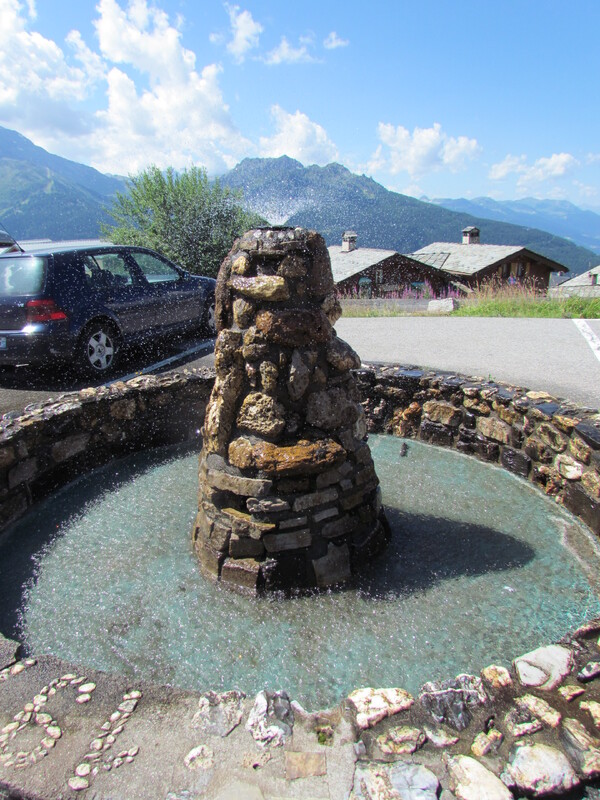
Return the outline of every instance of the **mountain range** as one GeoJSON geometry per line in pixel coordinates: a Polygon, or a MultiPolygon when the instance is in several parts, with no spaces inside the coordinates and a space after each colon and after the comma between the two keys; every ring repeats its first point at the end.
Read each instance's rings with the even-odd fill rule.
{"type": "Polygon", "coordinates": [[[571,240],[600,254],[600,214],[582,209],[567,201],[561,200],[544,200],[530,197],[512,201],[498,201],[488,197],[479,197],[471,199],[436,199],[429,201],[448,209],[476,216],[528,227],[534,227],[549,231],[557,235],[571,240]]]}
{"type": "MultiPolygon", "coordinates": [[[[426,202],[388,190],[370,178],[354,174],[340,164],[307,167],[285,155],[279,158],[245,159],[220,179],[221,183],[240,193],[243,205],[272,223],[314,228],[324,235],[328,245],[340,243],[343,231],[351,228],[358,233],[358,246],[391,249],[408,254],[434,241],[460,241],[462,229],[470,225],[480,227],[482,243],[525,246],[566,266],[576,275],[600,261],[591,247],[600,246],[600,216],[564,203],[560,208],[551,201],[519,201],[502,204],[484,197],[473,200],[447,200],[426,202]]],[[[126,191],[126,178],[106,175],[92,168],[49,153],[14,131],[0,127],[0,222],[17,240],[41,238],[61,239],[98,237],[101,223],[111,221],[108,210],[117,191],[126,191]]]]}

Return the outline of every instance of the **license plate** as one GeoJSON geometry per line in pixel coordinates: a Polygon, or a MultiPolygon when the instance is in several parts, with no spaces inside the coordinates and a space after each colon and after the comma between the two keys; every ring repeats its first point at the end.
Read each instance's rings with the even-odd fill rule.
{"type": "Polygon", "coordinates": [[[0,350],[5,350],[7,346],[7,342],[6,337],[0,337],[0,350]]]}

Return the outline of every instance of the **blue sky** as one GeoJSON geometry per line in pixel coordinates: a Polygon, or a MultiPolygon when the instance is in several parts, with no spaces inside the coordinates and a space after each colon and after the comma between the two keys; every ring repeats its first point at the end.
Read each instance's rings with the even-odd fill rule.
{"type": "Polygon", "coordinates": [[[16,130],[47,150],[111,173],[131,174],[152,163],[179,169],[203,164],[212,176],[222,173],[246,157],[289,155],[305,164],[339,162],[355,172],[368,174],[386,187],[419,197],[492,196],[502,200],[527,196],[566,199],[583,206],[600,209],[599,64],[600,1],[596,0],[478,0],[370,0],[305,0],[301,3],[199,0],[0,0],[3,41],[0,51],[0,125],[16,130]]]}

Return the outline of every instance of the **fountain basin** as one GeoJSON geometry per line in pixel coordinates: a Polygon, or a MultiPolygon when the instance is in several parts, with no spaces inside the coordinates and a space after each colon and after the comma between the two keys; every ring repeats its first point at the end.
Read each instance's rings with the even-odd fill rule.
{"type": "Polygon", "coordinates": [[[307,708],[332,707],[358,686],[395,685],[416,694],[426,678],[439,680],[462,672],[477,673],[490,662],[506,665],[515,657],[565,633],[600,612],[595,576],[600,573],[596,544],[584,525],[510,474],[455,453],[416,442],[404,443],[396,437],[374,436],[369,441],[382,482],[383,501],[392,530],[391,548],[345,590],[249,600],[213,584],[199,573],[185,529],[194,511],[196,452],[179,455],[167,452],[141,453],[86,476],[33,511],[13,529],[12,547],[5,547],[0,558],[0,583],[4,588],[2,629],[16,629],[29,654],[47,653],[127,677],[201,691],[237,688],[251,695],[264,688],[284,687],[307,708]],[[5,595],[12,583],[12,603],[5,595]],[[21,585],[29,584],[22,599],[21,585]]]}

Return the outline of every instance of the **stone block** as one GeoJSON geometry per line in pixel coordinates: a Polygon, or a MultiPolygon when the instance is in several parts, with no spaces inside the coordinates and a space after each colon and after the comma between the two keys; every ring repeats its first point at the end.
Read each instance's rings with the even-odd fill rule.
{"type": "Polygon", "coordinates": [[[277,524],[280,531],[285,530],[289,530],[297,528],[304,527],[308,524],[308,516],[295,516],[287,519],[279,520],[277,524]]]}
{"type": "Polygon", "coordinates": [[[453,430],[439,423],[433,422],[427,419],[421,421],[420,430],[420,438],[432,444],[443,446],[451,447],[454,440],[453,430]]]}
{"type": "Polygon", "coordinates": [[[326,315],[320,310],[291,310],[275,312],[263,310],[256,315],[256,329],[263,334],[267,340],[276,344],[283,344],[289,346],[309,346],[314,343],[320,343],[327,342],[333,335],[333,329],[326,315]]]}
{"type": "Polygon", "coordinates": [[[8,474],[8,485],[10,490],[23,483],[28,483],[36,477],[38,470],[37,458],[31,458],[17,464],[11,468],[8,474]]]}
{"type": "Polygon", "coordinates": [[[350,557],[349,550],[346,544],[339,547],[330,542],[326,556],[312,560],[313,569],[316,577],[317,585],[322,588],[346,581],[351,576],[350,557]]]}
{"type": "Polygon", "coordinates": [[[532,794],[537,797],[552,794],[556,796],[563,794],[577,787],[580,782],[566,756],[560,751],[553,747],[540,743],[526,745],[514,748],[511,754],[510,760],[501,776],[503,783],[528,795],[532,794]]]}
{"type": "Polygon", "coordinates": [[[430,300],[428,304],[428,313],[439,314],[453,312],[459,305],[458,301],[453,298],[445,298],[439,299],[430,300]]]}
{"type": "Polygon", "coordinates": [[[328,345],[326,351],[326,358],[328,363],[337,370],[341,372],[359,368],[361,364],[361,359],[351,346],[343,340],[335,335],[328,345]]]}
{"type": "Polygon", "coordinates": [[[241,429],[261,437],[276,439],[283,433],[286,424],[284,407],[271,396],[260,392],[251,392],[245,397],[237,416],[237,426],[241,429]]]}
{"type": "Polygon", "coordinates": [[[521,451],[508,447],[503,447],[501,454],[501,463],[504,468],[513,473],[524,477],[528,477],[531,466],[531,458],[526,454],[521,451]]]}
{"type": "Polygon", "coordinates": [[[265,552],[265,548],[261,540],[254,539],[250,537],[241,537],[236,534],[231,534],[228,541],[229,553],[231,557],[236,559],[255,558],[261,558],[265,552]]]}
{"type": "Polygon", "coordinates": [[[348,700],[356,715],[356,724],[360,729],[365,730],[372,727],[385,718],[407,710],[414,704],[414,697],[401,688],[382,688],[378,689],[367,687],[354,690],[349,694],[348,700]]]}
{"type": "Polygon", "coordinates": [[[546,464],[553,462],[554,453],[548,445],[544,443],[541,439],[536,436],[529,436],[525,441],[523,451],[534,461],[546,464]]]}
{"type": "Polygon", "coordinates": [[[221,571],[221,581],[226,584],[230,583],[254,593],[258,590],[261,574],[261,565],[253,559],[236,559],[228,558],[224,560],[221,571]]]}
{"type": "Polygon", "coordinates": [[[281,446],[263,441],[253,444],[242,438],[232,441],[229,447],[229,459],[232,464],[243,469],[252,467],[274,476],[285,476],[315,474],[335,466],[346,458],[346,453],[343,447],[331,439],[325,439],[314,441],[298,441],[295,445],[281,446]]]}
{"type": "Polygon", "coordinates": [[[291,550],[296,550],[306,548],[310,546],[312,541],[312,536],[309,529],[300,529],[300,530],[283,533],[270,533],[265,535],[262,540],[268,553],[274,553],[291,550]]]}
{"type": "Polygon", "coordinates": [[[229,281],[229,285],[237,292],[255,301],[274,302],[288,300],[290,296],[289,288],[284,277],[272,275],[261,275],[250,277],[245,277],[238,275],[233,275],[229,281]]]}
{"type": "Polygon", "coordinates": [[[249,495],[258,498],[265,497],[269,492],[273,484],[272,480],[250,478],[232,475],[226,472],[208,469],[206,472],[206,481],[208,485],[216,489],[230,492],[237,495],[247,496],[249,495]]]}
{"type": "Polygon", "coordinates": [[[353,533],[356,529],[358,524],[358,520],[355,516],[347,514],[339,519],[328,523],[320,529],[320,534],[327,539],[333,539],[353,533]]]}
{"type": "Polygon", "coordinates": [[[564,504],[567,509],[582,519],[596,534],[600,535],[600,503],[588,496],[579,483],[569,482],[564,493],[564,504]]]}
{"type": "Polygon", "coordinates": [[[239,536],[248,536],[252,538],[259,539],[265,534],[274,531],[276,527],[275,523],[270,523],[260,522],[256,520],[250,515],[233,508],[224,508],[220,513],[219,517],[223,524],[239,536]]]}
{"type": "Polygon", "coordinates": [[[53,459],[57,463],[63,462],[85,451],[91,437],[89,433],[75,434],[64,439],[54,443],[51,450],[53,459]]]}
{"type": "Polygon", "coordinates": [[[568,439],[550,423],[544,422],[537,427],[537,433],[542,442],[552,449],[554,452],[561,453],[565,451],[568,445],[568,439]]]}
{"type": "Polygon", "coordinates": [[[13,446],[6,446],[1,448],[0,449],[0,469],[5,469],[9,467],[14,463],[15,459],[15,452],[13,446]]]}
{"type": "Polygon", "coordinates": [[[332,487],[296,498],[293,505],[294,512],[302,512],[337,500],[338,496],[338,490],[332,487]]]}
{"type": "Polygon", "coordinates": [[[516,659],[513,664],[520,682],[523,686],[535,688],[545,691],[551,691],[556,688],[569,673],[573,665],[573,655],[570,649],[557,645],[549,645],[530,652],[516,659]]]}
{"type": "Polygon", "coordinates": [[[453,427],[457,427],[461,421],[462,411],[450,403],[442,401],[431,400],[424,403],[423,407],[423,411],[431,421],[436,422],[453,427]]]}
{"type": "Polygon", "coordinates": [[[600,428],[595,426],[588,422],[582,421],[576,425],[575,429],[584,442],[589,445],[592,450],[600,450],[600,428]]]}
{"type": "Polygon", "coordinates": [[[491,417],[481,417],[477,419],[476,426],[477,431],[484,436],[498,443],[508,445],[511,437],[511,427],[506,423],[498,419],[491,417]]]}
{"type": "Polygon", "coordinates": [[[559,474],[564,478],[570,481],[575,481],[580,480],[583,474],[583,468],[582,464],[570,456],[563,454],[559,454],[555,460],[555,466],[559,474]]]}

